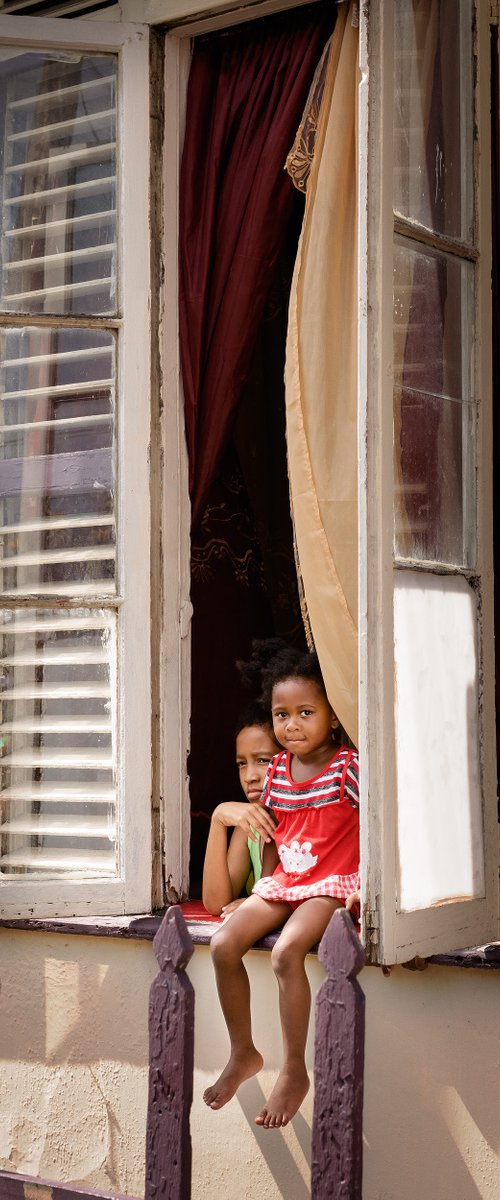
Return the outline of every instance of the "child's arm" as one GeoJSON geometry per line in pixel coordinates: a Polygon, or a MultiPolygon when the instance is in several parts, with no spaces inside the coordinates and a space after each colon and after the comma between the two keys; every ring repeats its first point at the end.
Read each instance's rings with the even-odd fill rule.
{"type": "Polygon", "coordinates": [[[246,836],[240,831],[235,829],[229,850],[227,844],[227,828],[234,824],[227,820],[226,805],[219,805],[212,815],[204,862],[202,892],[202,898],[205,908],[215,915],[220,915],[223,907],[232,901],[241,891],[248,877],[251,865],[246,836]],[[230,872],[229,866],[229,853],[232,848],[230,872]]]}
{"type": "Polygon", "coordinates": [[[272,836],[275,822],[269,811],[259,802],[228,802],[218,806],[212,815],[204,863],[202,897],[205,908],[215,915],[219,915],[224,908],[239,896],[250,874],[251,864],[247,841],[249,836],[256,842],[261,835],[264,839],[272,836]],[[228,850],[227,843],[227,829],[235,827],[228,850]]]}
{"type": "Polygon", "coordinates": [[[275,841],[271,840],[270,842],[266,842],[263,849],[262,868],[262,877],[272,875],[279,861],[279,856],[277,847],[275,841]]]}

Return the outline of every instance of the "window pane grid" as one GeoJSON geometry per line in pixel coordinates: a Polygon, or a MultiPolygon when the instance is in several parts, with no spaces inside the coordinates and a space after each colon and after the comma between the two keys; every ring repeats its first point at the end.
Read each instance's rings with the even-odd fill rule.
{"type": "Polygon", "coordinates": [[[116,870],[115,725],[115,613],[80,609],[4,612],[0,625],[2,688],[0,699],[1,715],[0,868],[3,875],[15,875],[112,876],[116,870]]]}
{"type": "Polygon", "coordinates": [[[474,443],[475,403],[471,390],[470,348],[468,332],[472,319],[473,293],[473,266],[467,261],[397,238],[394,250],[394,460],[395,482],[395,551],[397,558],[451,564],[467,569],[474,565],[472,448],[474,443]]]}
{"type": "Polygon", "coordinates": [[[473,569],[475,562],[475,445],[476,399],[472,389],[472,353],[475,264],[479,255],[473,245],[475,223],[473,181],[472,0],[401,1],[395,8],[394,148],[394,550],[396,562],[473,569]]]}
{"type": "Polygon", "coordinates": [[[113,880],[121,871],[117,799],[117,633],[115,479],[116,306],[116,60],[110,56],[34,54],[15,49],[0,66],[0,148],[3,183],[0,300],[0,591],[5,603],[0,613],[0,878],[4,880],[113,880]],[[30,314],[27,322],[11,325],[6,314],[30,314]],[[105,317],[98,328],[93,318],[105,317]]]}
{"type": "Polygon", "coordinates": [[[40,313],[112,313],[116,311],[116,85],[113,59],[80,55],[75,62],[52,62],[49,55],[17,54],[15,70],[8,70],[0,92],[4,118],[2,264],[1,304],[4,311],[40,313]]]}
{"type": "Polygon", "coordinates": [[[53,595],[72,596],[113,594],[115,588],[114,471],[114,432],[115,341],[112,332],[33,328],[4,330],[2,336],[3,364],[0,377],[0,459],[2,464],[0,486],[0,588],[8,596],[53,595]]]}

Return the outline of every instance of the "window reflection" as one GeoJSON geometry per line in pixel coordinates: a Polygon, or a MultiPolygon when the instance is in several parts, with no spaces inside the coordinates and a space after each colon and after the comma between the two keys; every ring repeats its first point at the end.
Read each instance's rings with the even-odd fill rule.
{"type": "Polygon", "coordinates": [[[0,623],[0,875],[12,876],[29,874],[45,878],[61,875],[66,878],[111,876],[117,870],[114,737],[115,715],[113,711],[116,682],[114,676],[115,615],[110,613],[79,609],[71,610],[3,612],[0,623]]]}
{"type": "Polygon", "coordinates": [[[103,56],[66,55],[64,62],[55,54],[36,54],[13,51],[11,57],[0,63],[0,117],[3,127],[3,155],[2,168],[3,188],[1,305],[4,311],[39,313],[108,313],[116,311],[116,60],[103,56]]]}
{"type": "Polygon", "coordinates": [[[472,157],[473,103],[470,88],[471,72],[461,70],[462,63],[471,63],[472,0],[398,0],[394,5],[395,25],[394,207],[397,212],[437,232],[471,242],[473,217],[472,196],[472,157]]]}
{"type": "Polygon", "coordinates": [[[473,495],[471,461],[473,442],[473,409],[470,391],[471,368],[467,349],[472,307],[473,268],[470,263],[430,250],[418,249],[398,238],[394,254],[394,444],[395,466],[395,547],[397,555],[413,559],[470,565],[472,557],[470,509],[473,495]]]}
{"type": "Polygon", "coordinates": [[[114,590],[115,548],[113,504],[113,440],[115,353],[113,334],[97,330],[11,329],[3,331],[0,383],[0,546],[1,589],[10,595],[55,594],[79,596],[86,593],[101,595],[114,590]]]}

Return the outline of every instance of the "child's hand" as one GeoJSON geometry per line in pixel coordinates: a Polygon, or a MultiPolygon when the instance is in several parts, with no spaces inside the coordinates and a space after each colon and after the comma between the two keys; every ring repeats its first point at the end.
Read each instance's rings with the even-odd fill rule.
{"type": "Polygon", "coordinates": [[[252,801],[241,806],[241,812],[237,824],[252,841],[257,842],[260,835],[266,843],[274,839],[276,821],[268,809],[259,801],[252,801]]]}
{"type": "Polygon", "coordinates": [[[349,896],[346,900],[345,905],[346,910],[350,912],[354,921],[358,923],[360,916],[360,895],[358,890],[349,896]]]}
{"type": "Polygon", "coordinates": [[[230,917],[235,910],[243,903],[246,897],[242,897],[234,900],[222,907],[220,916],[225,920],[230,917]]]}

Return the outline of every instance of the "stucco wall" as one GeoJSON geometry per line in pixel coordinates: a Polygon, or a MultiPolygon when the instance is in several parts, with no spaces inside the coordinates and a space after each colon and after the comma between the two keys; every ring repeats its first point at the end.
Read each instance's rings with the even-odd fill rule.
{"type": "MultiPolygon", "coordinates": [[[[0,1168],[140,1196],[142,1191],[144,1130],[147,1098],[147,993],[156,968],[150,943],[0,930],[0,1168]]],[[[360,978],[367,997],[367,1027],[364,1200],[497,1200],[500,1188],[499,1146],[500,1074],[500,973],[434,967],[419,975],[396,969],[388,980],[375,969],[367,968],[360,978]]],[[[291,1127],[282,1133],[258,1130],[252,1120],[271,1084],[281,1054],[275,985],[267,954],[253,952],[248,958],[253,987],[256,1040],[269,1065],[259,1078],[244,1085],[238,1098],[216,1115],[205,1108],[200,1095],[224,1063],[226,1046],[208,951],[198,947],[189,968],[197,996],[195,1097],[192,1116],[194,1167],[193,1199],[307,1200],[312,1102],[310,1096],[291,1127]]],[[[314,987],[321,981],[321,967],[313,957],[308,964],[314,987]]]]}

